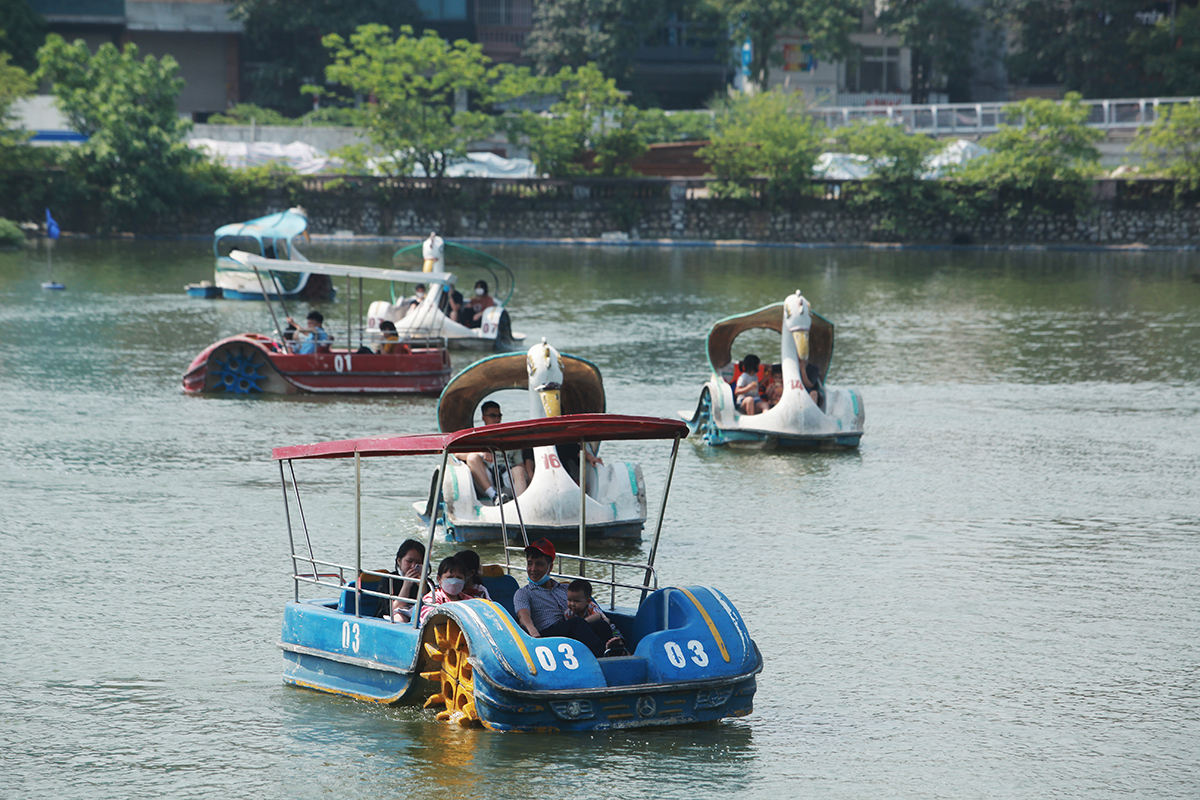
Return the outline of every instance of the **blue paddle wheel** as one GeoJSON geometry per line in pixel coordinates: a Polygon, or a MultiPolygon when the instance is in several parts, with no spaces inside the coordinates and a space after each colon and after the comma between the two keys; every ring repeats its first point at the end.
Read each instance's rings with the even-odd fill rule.
{"type": "Polygon", "coordinates": [[[261,393],[265,390],[261,384],[265,377],[266,358],[259,349],[246,345],[239,345],[229,347],[210,356],[209,372],[213,380],[213,388],[219,387],[228,393],[243,394],[261,393]]]}

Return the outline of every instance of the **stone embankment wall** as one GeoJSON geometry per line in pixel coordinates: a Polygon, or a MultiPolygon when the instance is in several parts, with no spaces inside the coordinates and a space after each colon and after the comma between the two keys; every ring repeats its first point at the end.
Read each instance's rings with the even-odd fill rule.
{"type": "Polygon", "coordinates": [[[639,240],[751,240],[786,243],[849,243],[898,241],[987,245],[1050,244],[1187,246],[1200,243],[1200,207],[1177,207],[1161,200],[1130,202],[1127,192],[1098,184],[1095,203],[1083,214],[1034,214],[1021,217],[987,216],[965,225],[934,218],[902,237],[891,232],[883,212],[861,213],[837,199],[844,193],[831,187],[824,199],[808,199],[793,205],[712,199],[705,181],[638,180],[632,181],[456,181],[433,190],[427,183],[409,180],[349,186],[322,179],[308,180],[301,203],[309,211],[312,232],[384,236],[424,236],[433,230],[455,237],[564,239],[601,237],[605,233],[622,233],[639,240]]]}

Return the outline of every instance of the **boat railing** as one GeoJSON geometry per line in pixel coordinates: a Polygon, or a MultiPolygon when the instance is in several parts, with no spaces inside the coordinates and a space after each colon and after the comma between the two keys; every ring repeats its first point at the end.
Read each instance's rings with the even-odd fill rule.
{"type": "MultiPolygon", "coordinates": [[[[643,593],[647,591],[656,591],[659,587],[658,575],[654,567],[644,563],[628,562],[596,558],[567,553],[557,553],[558,571],[551,570],[551,577],[567,583],[579,578],[587,579],[593,586],[593,599],[597,599],[600,587],[607,587],[609,595],[609,609],[616,608],[617,589],[628,590],[632,593],[643,593]],[[617,569],[638,571],[640,575],[635,583],[617,580],[617,569]],[[577,573],[573,574],[567,572],[568,563],[576,565],[577,573]],[[596,574],[603,571],[604,566],[608,568],[608,575],[596,574]],[[594,567],[589,573],[587,566],[594,567]]],[[[511,555],[523,555],[525,548],[521,546],[508,546],[511,555]]],[[[508,568],[509,574],[522,571],[518,565],[510,562],[508,568]]]]}
{"type": "MultiPolygon", "coordinates": [[[[297,599],[300,583],[336,589],[340,592],[348,588],[347,575],[355,575],[355,567],[296,554],[292,559],[297,563],[292,577],[296,584],[297,599]],[[328,569],[337,571],[322,572],[318,569],[328,569]],[[309,572],[300,571],[306,568],[312,568],[309,572]]],[[[392,600],[402,599],[410,603],[415,603],[414,598],[402,598],[398,595],[380,591],[360,585],[367,582],[366,578],[377,578],[381,581],[391,581],[394,585],[406,583],[419,584],[420,580],[390,572],[362,569],[360,573],[361,577],[354,587],[356,594],[389,601],[388,609],[392,600]]],[[[354,605],[355,615],[361,617],[360,603],[356,601],[354,605]]],[[[386,617],[391,618],[389,612],[386,617]]]]}

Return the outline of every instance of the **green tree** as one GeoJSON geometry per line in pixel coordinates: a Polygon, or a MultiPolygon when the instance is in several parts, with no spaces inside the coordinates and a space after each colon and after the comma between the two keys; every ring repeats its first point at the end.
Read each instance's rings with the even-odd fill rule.
{"type": "Polygon", "coordinates": [[[1140,66],[1130,53],[1131,36],[1141,25],[1137,16],[1149,6],[1144,0],[1065,0],[1058,2],[1043,0],[986,0],[985,6],[990,18],[1010,31],[1009,53],[1006,63],[1010,77],[1016,81],[1035,83],[1059,83],[1090,98],[1138,96],[1142,90],[1140,66]]]}
{"type": "Polygon", "coordinates": [[[878,17],[880,28],[887,33],[898,35],[903,46],[909,47],[912,103],[926,103],[931,91],[947,91],[952,102],[966,101],[969,90],[969,81],[972,71],[970,42],[974,39],[980,19],[976,11],[963,5],[957,0],[886,0],[878,17]]]}
{"type": "Polygon", "coordinates": [[[715,107],[715,131],[711,142],[696,153],[710,165],[718,181],[717,192],[726,196],[737,196],[745,193],[747,181],[756,177],[767,177],[769,190],[775,195],[786,196],[802,191],[809,183],[815,161],[822,148],[825,129],[812,115],[806,113],[802,99],[796,93],[772,91],[753,94],[743,94],[719,101],[715,107]]]}
{"type": "Polygon", "coordinates": [[[844,198],[850,207],[873,212],[879,216],[876,237],[907,240],[931,238],[941,231],[972,218],[972,207],[961,199],[954,186],[943,181],[923,179],[929,157],[944,148],[945,143],[920,134],[908,134],[903,128],[884,121],[860,121],[836,131],[832,138],[837,149],[868,156],[872,174],[866,181],[843,186],[844,198]]]}
{"type": "MultiPolygon", "coordinates": [[[[501,80],[512,68],[493,66],[480,45],[461,40],[450,44],[430,29],[418,38],[407,25],[394,39],[389,28],[379,25],[364,25],[351,35],[349,43],[336,33],[325,37],[324,43],[332,55],[332,62],[326,69],[327,83],[372,98],[364,110],[365,126],[381,168],[395,175],[409,174],[416,163],[422,166],[429,177],[442,177],[449,164],[466,156],[468,144],[491,135],[498,127],[497,118],[485,112],[460,107],[460,101],[469,98],[477,109],[508,98],[503,88],[513,84],[501,80]]],[[[307,85],[302,91],[332,96],[331,90],[307,85]]]]}
{"type": "Polygon", "coordinates": [[[300,95],[301,85],[318,82],[330,60],[321,38],[334,32],[347,39],[358,27],[369,24],[381,24],[396,30],[402,26],[419,24],[421,16],[413,0],[359,0],[350,4],[339,0],[235,0],[230,15],[245,22],[244,43],[245,99],[250,102],[279,110],[290,116],[298,116],[312,108],[312,98],[300,95]]]}
{"type": "Polygon", "coordinates": [[[1145,162],[1145,171],[1175,180],[1177,196],[1200,190],[1200,102],[1193,101],[1187,104],[1162,107],[1161,114],[1150,127],[1140,129],[1130,149],[1142,156],[1145,162]]]}
{"type": "Polygon", "coordinates": [[[0,51],[11,55],[12,63],[29,72],[37,70],[37,50],[45,39],[45,24],[43,19],[31,9],[29,3],[24,0],[0,0],[0,51]]]}
{"type": "Polygon", "coordinates": [[[31,94],[36,86],[25,70],[18,66],[9,63],[10,55],[5,52],[0,52],[0,146],[14,143],[23,137],[11,127],[15,121],[12,108],[16,101],[31,94]]]}
{"type": "Polygon", "coordinates": [[[752,48],[751,80],[761,87],[768,86],[770,66],[781,64],[782,54],[775,49],[776,38],[781,32],[795,31],[812,44],[816,56],[826,58],[844,55],[849,49],[849,34],[861,26],[862,0],[704,0],[708,8],[725,19],[736,42],[750,40],[752,48]]]}
{"type": "Polygon", "coordinates": [[[523,56],[533,62],[540,75],[553,75],[564,67],[580,68],[590,63],[594,64],[607,76],[617,78],[627,77],[631,70],[634,51],[661,15],[662,0],[540,0],[534,7],[533,29],[527,38],[523,56]]]}
{"type": "Polygon", "coordinates": [[[565,67],[553,75],[529,78],[514,74],[515,84],[523,89],[509,92],[557,98],[545,116],[526,111],[519,116],[515,132],[528,137],[531,154],[540,172],[556,177],[592,175],[618,176],[631,174],[630,163],[645,152],[647,132],[641,126],[641,113],[628,103],[626,95],[617,88],[614,79],[605,77],[597,65],[589,64],[577,69],[565,67]]]}
{"type": "Polygon", "coordinates": [[[176,101],[183,85],[178,65],[171,56],[139,58],[138,47],[129,43],[122,52],[109,42],[100,46],[93,56],[82,39],[70,45],[59,36],[51,34],[39,52],[38,79],[49,82],[72,129],[89,137],[88,141],[65,152],[64,164],[96,194],[95,200],[102,218],[100,226],[128,230],[150,219],[167,213],[194,190],[188,171],[202,158],[182,141],[192,125],[177,114],[176,101]]]}
{"type": "Polygon", "coordinates": [[[836,147],[845,152],[867,155],[870,159],[872,177],[886,181],[904,181],[919,180],[926,167],[926,163],[930,156],[944,148],[945,143],[924,135],[907,133],[903,128],[885,121],[869,121],[863,120],[836,130],[832,138],[836,147]]]}
{"type": "Polygon", "coordinates": [[[1041,99],[1028,99],[1009,107],[1008,118],[1021,121],[1016,125],[1001,125],[999,131],[984,141],[990,152],[966,163],[955,174],[965,182],[976,184],[993,198],[1006,213],[1014,215],[1037,210],[1078,211],[1087,199],[1088,182],[1098,171],[1099,153],[1095,145],[1104,133],[1085,125],[1089,112],[1078,93],[1068,93],[1062,103],[1041,99]]]}
{"type": "Polygon", "coordinates": [[[1153,26],[1135,31],[1132,41],[1133,56],[1140,63],[1145,82],[1141,95],[1191,96],[1200,94],[1200,7],[1179,6],[1174,24],[1166,16],[1153,26]]]}

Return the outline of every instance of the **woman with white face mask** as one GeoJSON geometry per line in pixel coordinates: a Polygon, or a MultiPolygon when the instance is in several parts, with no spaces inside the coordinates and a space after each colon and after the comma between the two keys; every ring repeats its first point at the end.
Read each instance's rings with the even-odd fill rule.
{"type": "Polygon", "coordinates": [[[466,570],[461,562],[455,556],[450,556],[440,562],[437,572],[437,587],[423,597],[420,617],[422,624],[436,606],[444,603],[468,599],[472,599],[462,591],[465,586],[466,570]]]}
{"type": "Polygon", "coordinates": [[[468,303],[468,309],[465,320],[461,320],[467,327],[476,328],[481,327],[484,311],[494,305],[495,301],[488,293],[488,283],[483,280],[478,280],[475,284],[473,296],[468,303]]]}

